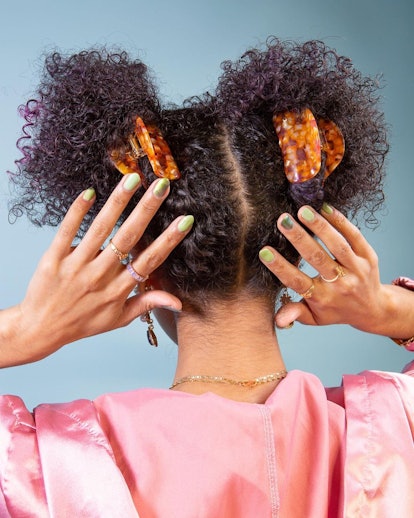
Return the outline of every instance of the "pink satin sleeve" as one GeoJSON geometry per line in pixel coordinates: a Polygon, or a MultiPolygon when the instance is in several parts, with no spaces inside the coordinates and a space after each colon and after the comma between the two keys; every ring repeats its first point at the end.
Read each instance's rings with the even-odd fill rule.
{"type": "Polygon", "coordinates": [[[92,401],[81,400],[65,404],[41,405],[35,409],[34,416],[28,412],[20,398],[5,396],[0,398],[0,485],[3,495],[0,505],[0,517],[19,517],[82,516],[90,518],[137,518],[138,515],[123,477],[114,461],[111,447],[100,426],[92,401]]]}
{"type": "Polygon", "coordinates": [[[20,398],[13,396],[0,396],[0,516],[5,518],[19,516],[27,518],[40,518],[49,516],[37,442],[36,431],[33,415],[28,411],[20,398]]]}
{"type": "Polygon", "coordinates": [[[346,503],[344,516],[349,517],[380,518],[388,518],[392,516],[405,517],[412,516],[414,505],[414,450],[413,446],[414,428],[414,379],[411,371],[406,374],[398,374],[372,371],[368,371],[357,375],[348,375],[343,377],[344,402],[347,418],[346,451],[346,460],[344,472],[344,494],[346,503]]]}

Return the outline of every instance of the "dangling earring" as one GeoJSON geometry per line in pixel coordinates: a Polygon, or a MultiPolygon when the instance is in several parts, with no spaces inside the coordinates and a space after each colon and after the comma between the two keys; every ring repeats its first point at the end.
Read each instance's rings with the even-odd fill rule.
{"type": "MultiPolygon", "coordinates": [[[[158,347],[158,341],[156,336],[154,330],[153,320],[151,316],[151,311],[148,311],[143,314],[140,316],[141,321],[146,322],[148,326],[147,331],[147,339],[150,345],[154,347],[158,347]]],[[[148,291],[152,289],[152,286],[147,284],[147,282],[146,281],[144,288],[145,291],[148,291]]]]}
{"type": "Polygon", "coordinates": [[[151,317],[151,313],[152,312],[148,311],[141,316],[141,321],[146,322],[148,326],[147,331],[147,337],[148,341],[151,346],[158,347],[158,341],[154,331],[153,319],[151,317]]]}
{"type": "MultiPolygon", "coordinates": [[[[147,339],[150,345],[154,347],[158,347],[158,340],[155,334],[154,329],[153,320],[151,316],[151,311],[147,311],[140,316],[140,320],[148,325],[147,332],[147,339]]],[[[136,295],[142,294],[143,291],[148,291],[152,289],[152,285],[147,284],[147,280],[145,283],[140,283],[136,285],[133,291],[136,295]]]]}

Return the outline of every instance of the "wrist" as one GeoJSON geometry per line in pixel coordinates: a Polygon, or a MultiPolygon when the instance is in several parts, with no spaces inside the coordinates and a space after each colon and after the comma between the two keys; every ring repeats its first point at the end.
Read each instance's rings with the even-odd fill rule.
{"type": "Polygon", "coordinates": [[[414,292],[398,285],[392,284],[382,284],[379,293],[378,291],[377,302],[379,310],[375,319],[369,332],[397,339],[406,340],[413,336],[414,332],[414,292]]]}
{"type": "Polygon", "coordinates": [[[25,339],[22,333],[22,316],[20,306],[18,305],[0,311],[0,368],[2,368],[17,365],[24,362],[23,358],[24,344],[25,339]]]}
{"type": "MultiPolygon", "coordinates": [[[[414,292],[414,280],[407,277],[400,277],[393,280],[392,285],[401,287],[405,288],[406,292],[414,292]]],[[[407,350],[414,351],[414,333],[409,335],[409,338],[393,338],[391,337],[394,342],[398,345],[406,348],[407,350]]],[[[407,321],[410,322],[409,315],[407,321]]],[[[411,322],[414,318],[414,316],[411,320],[411,322]]],[[[411,305],[412,308],[412,302],[411,305]]]]}

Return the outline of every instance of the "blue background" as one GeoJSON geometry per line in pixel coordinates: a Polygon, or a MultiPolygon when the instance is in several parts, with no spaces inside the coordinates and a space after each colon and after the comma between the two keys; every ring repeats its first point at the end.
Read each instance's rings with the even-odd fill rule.
{"type": "MultiPolygon", "coordinates": [[[[39,259],[51,240],[53,229],[36,229],[24,220],[9,226],[7,207],[9,195],[6,171],[11,169],[18,154],[14,145],[20,133],[21,122],[16,107],[29,98],[36,85],[43,52],[57,48],[66,51],[75,51],[98,44],[116,44],[142,58],[154,71],[159,80],[160,90],[165,99],[179,102],[186,97],[214,87],[223,59],[235,59],[247,48],[261,43],[270,35],[297,40],[322,39],[341,53],[350,56],[358,68],[369,75],[384,74],[383,104],[390,127],[390,150],[386,188],[387,206],[380,216],[381,225],[374,231],[363,227],[364,233],[377,250],[380,260],[382,280],[386,282],[401,274],[413,275],[412,195],[414,191],[413,154],[413,41],[412,37],[413,9],[411,0],[366,0],[334,1],[324,0],[285,2],[277,0],[184,0],[132,1],[74,0],[67,2],[40,0],[33,2],[22,0],[2,8],[0,38],[0,237],[0,308],[16,304],[23,298],[27,284],[39,259]]],[[[67,346],[51,357],[35,364],[0,370],[0,393],[14,393],[22,396],[30,408],[41,402],[65,401],[81,397],[92,398],[103,392],[131,389],[143,386],[167,387],[174,373],[176,348],[158,329],[160,348],[154,349],[147,345],[144,325],[138,320],[127,328],[67,346]]],[[[293,329],[280,332],[279,337],[289,369],[298,368],[316,373],[328,385],[340,384],[341,374],[367,369],[400,370],[411,357],[386,338],[367,335],[345,326],[322,328],[306,328],[296,324],[293,329]]]]}

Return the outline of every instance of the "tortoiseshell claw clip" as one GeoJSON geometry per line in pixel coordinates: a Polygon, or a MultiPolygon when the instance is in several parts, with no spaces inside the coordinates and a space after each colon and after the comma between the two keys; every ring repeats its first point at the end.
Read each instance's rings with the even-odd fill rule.
{"type": "Polygon", "coordinates": [[[342,133],[336,124],[329,120],[325,119],[318,119],[318,126],[321,134],[322,150],[326,153],[325,168],[325,179],[331,174],[341,161],[345,152],[345,141],[342,133]]]}
{"type": "Polygon", "coordinates": [[[110,150],[109,155],[111,160],[114,165],[122,174],[126,174],[135,172],[140,175],[144,187],[148,187],[147,182],[140,168],[139,161],[143,156],[147,156],[154,173],[158,177],[164,177],[173,180],[179,179],[181,175],[168,145],[164,139],[159,129],[154,125],[146,125],[140,117],[136,117],[134,133],[129,136],[128,144],[116,149],[110,150]]]}
{"type": "Polygon", "coordinates": [[[332,121],[321,119],[317,121],[310,109],[306,108],[300,111],[291,111],[278,114],[273,117],[273,122],[279,141],[284,162],[284,168],[287,179],[292,183],[303,183],[315,177],[320,170],[322,162],[321,151],[326,154],[325,163],[324,180],[328,177],[341,161],[345,151],[345,144],[343,136],[339,128],[332,121]]]}

